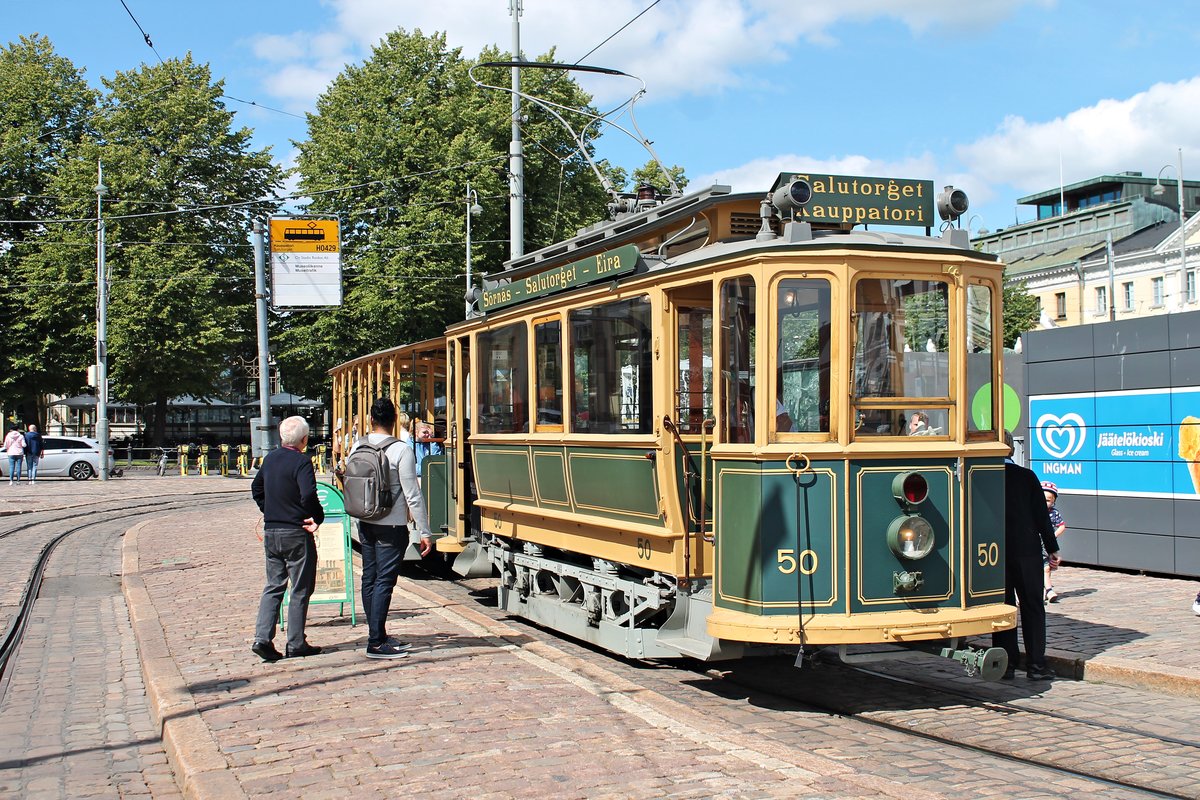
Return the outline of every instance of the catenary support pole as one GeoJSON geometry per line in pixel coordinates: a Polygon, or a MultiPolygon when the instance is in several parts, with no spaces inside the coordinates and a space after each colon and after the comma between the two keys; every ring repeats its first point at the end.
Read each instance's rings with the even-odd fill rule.
{"type": "Polygon", "coordinates": [[[105,225],[102,215],[102,200],[107,191],[102,178],[102,163],[98,161],[98,180],[95,190],[97,198],[97,322],[96,345],[96,387],[97,393],[96,416],[96,437],[99,443],[99,477],[101,481],[108,481],[110,465],[108,459],[109,439],[109,430],[107,414],[108,387],[106,342],[107,328],[108,279],[106,265],[105,242],[105,225]]]}
{"type": "Polygon", "coordinates": [[[255,269],[255,289],[259,370],[259,421],[257,442],[263,456],[270,448],[272,439],[269,434],[271,427],[268,335],[267,320],[267,302],[264,233],[264,227],[261,219],[255,219],[252,226],[253,234],[255,269]]]}

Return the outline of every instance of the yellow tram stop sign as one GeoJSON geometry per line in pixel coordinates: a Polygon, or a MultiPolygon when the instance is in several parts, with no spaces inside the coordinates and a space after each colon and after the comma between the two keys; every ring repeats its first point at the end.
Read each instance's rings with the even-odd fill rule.
{"type": "Polygon", "coordinates": [[[269,219],[272,305],[276,307],[317,307],[342,305],[342,294],[339,220],[285,217],[269,219]]]}

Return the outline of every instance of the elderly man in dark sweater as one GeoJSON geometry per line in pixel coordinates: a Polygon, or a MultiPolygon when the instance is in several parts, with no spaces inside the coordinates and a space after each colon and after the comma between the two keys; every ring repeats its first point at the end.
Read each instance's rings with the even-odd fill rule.
{"type": "Polygon", "coordinates": [[[284,657],[272,645],[282,600],[290,578],[292,588],[288,608],[286,653],[289,658],[316,655],[322,648],[308,644],[305,638],[305,624],[309,601],[315,586],[316,566],[316,549],[313,535],[325,517],[318,499],[314,469],[306,451],[310,426],[303,417],[293,416],[282,421],[279,428],[282,447],[267,454],[251,485],[252,496],[263,514],[267,582],[260,600],[252,651],[265,661],[272,662],[284,657]]]}

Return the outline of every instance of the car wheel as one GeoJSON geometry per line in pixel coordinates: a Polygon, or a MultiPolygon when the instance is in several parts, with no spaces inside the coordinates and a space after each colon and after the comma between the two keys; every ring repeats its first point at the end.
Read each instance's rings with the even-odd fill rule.
{"type": "Polygon", "coordinates": [[[69,475],[73,480],[80,481],[90,479],[95,473],[91,465],[84,461],[79,461],[72,464],[69,470],[69,475]]]}

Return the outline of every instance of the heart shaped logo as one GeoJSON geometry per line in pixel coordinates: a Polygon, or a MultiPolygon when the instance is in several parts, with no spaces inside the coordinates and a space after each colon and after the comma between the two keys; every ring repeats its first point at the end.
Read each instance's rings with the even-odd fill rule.
{"type": "Polygon", "coordinates": [[[1060,417],[1050,414],[1041,415],[1036,424],[1036,436],[1040,445],[1053,459],[1067,459],[1081,450],[1086,440],[1086,428],[1083,420],[1077,413],[1070,413],[1060,417]]]}

